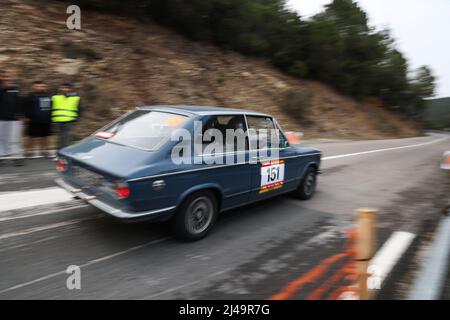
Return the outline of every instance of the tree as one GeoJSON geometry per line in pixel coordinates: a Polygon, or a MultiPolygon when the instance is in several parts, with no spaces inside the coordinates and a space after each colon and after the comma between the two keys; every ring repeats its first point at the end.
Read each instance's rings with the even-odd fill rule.
{"type": "Polygon", "coordinates": [[[435,83],[436,79],[432,72],[430,68],[426,66],[423,66],[414,71],[412,78],[411,78],[409,82],[408,91],[407,104],[407,109],[408,113],[415,117],[419,117],[423,112],[425,107],[425,103],[424,99],[429,98],[435,95],[435,83]]]}
{"type": "Polygon", "coordinates": [[[142,13],[146,14],[159,23],[172,28],[193,40],[211,43],[227,50],[234,50],[243,54],[266,58],[275,66],[295,77],[316,79],[326,82],[342,92],[357,98],[368,96],[377,96],[390,105],[398,106],[403,110],[415,114],[420,110],[423,99],[434,94],[435,78],[428,67],[421,67],[412,77],[408,77],[409,72],[408,61],[396,47],[395,43],[387,30],[377,31],[369,26],[367,14],[352,0],[333,0],[323,11],[307,21],[303,21],[298,14],[287,9],[285,0],[139,0],[121,1],[79,0],[80,4],[103,9],[142,13]]]}
{"type": "Polygon", "coordinates": [[[415,94],[422,99],[431,97],[435,95],[435,83],[436,79],[431,70],[428,66],[423,66],[415,71],[415,74],[412,79],[410,85],[415,94]]]}
{"type": "Polygon", "coordinates": [[[308,26],[308,66],[310,70],[310,75],[321,80],[326,81],[345,93],[358,97],[362,97],[371,94],[375,91],[374,84],[378,65],[383,58],[386,51],[383,44],[384,35],[376,32],[368,26],[367,15],[357,4],[350,0],[336,0],[327,6],[325,11],[315,16],[308,26]]]}

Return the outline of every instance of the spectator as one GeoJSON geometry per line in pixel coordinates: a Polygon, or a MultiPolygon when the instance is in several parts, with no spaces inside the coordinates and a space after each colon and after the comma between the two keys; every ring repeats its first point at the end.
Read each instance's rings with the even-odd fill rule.
{"type": "Polygon", "coordinates": [[[25,155],[29,156],[33,155],[36,146],[40,147],[40,154],[47,157],[49,156],[48,148],[49,150],[48,138],[51,133],[51,99],[48,93],[48,86],[44,83],[40,81],[35,81],[32,86],[32,93],[27,97],[24,110],[27,121],[27,134],[26,147],[27,151],[25,155]]]}
{"type": "Polygon", "coordinates": [[[0,70],[0,158],[9,158],[13,159],[16,166],[24,165],[22,155],[22,145],[21,141],[22,137],[22,124],[21,120],[22,116],[21,103],[18,88],[13,83],[8,73],[4,70],[0,70]]]}
{"type": "Polygon", "coordinates": [[[61,149],[71,144],[72,134],[72,129],[74,122],[78,120],[80,113],[80,98],[74,91],[72,85],[68,83],[64,83],[59,88],[59,93],[52,97],[52,111],[51,115],[53,123],[55,123],[57,128],[58,142],[58,148],[61,149]]]}

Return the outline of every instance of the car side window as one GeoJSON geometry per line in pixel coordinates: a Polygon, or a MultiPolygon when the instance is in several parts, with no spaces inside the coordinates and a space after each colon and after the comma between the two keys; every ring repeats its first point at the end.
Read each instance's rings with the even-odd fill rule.
{"type": "Polygon", "coordinates": [[[280,149],[290,147],[290,144],[286,137],[283,133],[277,122],[277,129],[279,140],[279,147],[280,149]]]}
{"type": "Polygon", "coordinates": [[[210,117],[204,122],[203,129],[203,153],[208,153],[207,150],[212,143],[221,144],[222,146],[223,152],[244,151],[248,149],[248,141],[246,133],[246,126],[245,117],[242,115],[219,115],[210,117]]]}
{"type": "Polygon", "coordinates": [[[258,150],[270,148],[279,148],[279,140],[273,120],[269,117],[259,116],[247,116],[247,122],[249,131],[250,145],[250,149],[254,150],[258,150]]]}

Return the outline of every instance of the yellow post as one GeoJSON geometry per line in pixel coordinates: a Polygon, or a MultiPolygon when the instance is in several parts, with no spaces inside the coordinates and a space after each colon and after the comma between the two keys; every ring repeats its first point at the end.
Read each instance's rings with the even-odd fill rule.
{"type": "Polygon", "coordinates": [[[370,300],[370,293],[367,285],[367,281],[369,276],[367,272],[369,261],[373,256],[374,254],[376,242],[375,233],[375,228],[378,211],[377,209],[367,208],[362,208],[357,210],[357,229],[356,252],[356,256],[359,266],[359,290],[360,300],[370,300]]]}

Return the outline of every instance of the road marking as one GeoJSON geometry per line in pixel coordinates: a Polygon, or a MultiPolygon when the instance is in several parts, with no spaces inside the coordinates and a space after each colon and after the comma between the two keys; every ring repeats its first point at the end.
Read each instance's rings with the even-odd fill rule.
{"type": "MultiPolygon", "coordinates": [[[[45,189],[17,192],[8,192],[0,193],[0,212],[13,210],[37,206],[66,202],[73,200],[73,196],[68,192],[58,187],[54,187],[45,189]]],[[[323,157],[324,161],[367,154],[390,151],[402,149],[419,147],[440,142],[448,139],[448,137],[444,137],[435,140],[422,143],[397,147],[387,148],[354,153],[323,157]]],[[[29,214],[31,215],[21,217],[31,217],[38,214],[29,214]]],[[[0,222],[4,220],[0,218],[0,222]]]]}
{"type": "Polygon", "coordinates": [[[102,216],[101,215],[97,215],[95,216],[89,217],[61,222],[42,226],[36,227],[10,233],[5,233],[7,234],[0,235],[0,240],[3,240],[11,238],[20,236],[27,235],[34,233],[48,230],[67,226],[76,224],[89,220],[97,219],[102,216]]]}
{"type": "MultiPolygon", "coordinates": [[[[71,212],[72,210],[81,209],[89,207],[89,205],[87,204],[81,204],[83,205],[78,205],[69,207],[46,211],[29,214],[24,213],[20,214],[10,215],[0,218],[0,222],[3,222],[13,220],[28,218],[39,216],[55,214],[60,213],[58,214],[63,214],[71,212]]],[[[2,212],[0,212],[0,216],[2,216],[2,212]]],[[[8,212],[4,212],[8,214],[10,213],[8,212]]]]}
{"type": "MultiPolygon", "coordinates": [[[[352,229],[347,232],[347,240],[344,246],[344,251],[334,254],[323,259],[317,264],[315,265],[305,273],[290,281],[280,290],[266,299],[270,300],[286,300],[291,298],[301,290],[304,286],[320,279],[327,274],[330,268],[337,263],[346,259],[352,259],[354,252],[355,233],[352,229]]],[[[329,279],[325,281],[331,281],[329,279]]]]}
{"type": "Polygon", "coordinates": [[[287,284],[281,290],[275,294],[269,297],[268,300],[286,300],[291,298],[305,285],[315,281],[324,275],[330,268],[330,266],[336,263],[349,256],[346,252],[333,255],[322,260],[319,264],[314,267],[309,271],[307,273],[303,274],[287,284]]]}
{"type": "Polygon", "coordinates": [[[368,272],[372,274],[368,279],[368,283],[371,283],[371,289],[380,289],[383,282],[409,247],[416,236],[409,232],[398,231],[393,233],[387,241],[383,245],[369,263],[368,272]]]}
{"type": "MultiPolygon", "coordinates": [[[[146,247],[150,245],[160,243],[170,238],[166,237],[164,238],[157,239],[146,243],[132,247],[128,249],[112,254],[95,259],[89,261],[79,266],[80,268],[84,268],[104,261],[109,260],[114,258],[140,249],[146,247]]],[[[0,294],[12,291],[18,289],[40,282],[62,275],[66,274],[66,270],[53,273],[47,275],[27,282],[21,283],[5,289],[0,290],[0,294]]]]}
{"type": "MultiPolygon", "coordinates": [[[[336,283],[344,279],[353,279],[356,275],[353,273],[355,269],[355,232],[348,233],[349,237],[345,246],[343,252],[337,253],[323,259],[306,272],[288,283],[278,292],[267,299],[272,300],[283,300],[290,299],[302,289],[306,285],[319,279],[325,282],[316,287],[313,291],[308,294],[307,299],[322,299],[323,294],[329,290],[336,283]],[[323,279],[323,275],[327,273],[333,264],[350,257],[350,261],[344,264],[329,278],[323,279]]],[[[404,253],[409,247],[416,235],[408,232],[394,232],[372,259],[369,263],[368,271],[371,275],[368,280],[368,285],[372,290],[376,289],[380,289],[383,282],[404,253]],[[376,284],[378,288],[373,288],[370,284],[376,284]]],[[[350,286],[346,285],[338,288],[326,299],[341,299],[351,295],[352,299],[356,298],[353,292],[345,291],[350,286]]]]}
{"type": "Polygon", "coordinates": [[[407,300],[439,300],[441,297],[443,285],[445,284],[445,278],[448,271],[448,267],[450,255],[450,217],[446,217],[440,224],[436,233],[435,238],[423,262],[418,276],[414,283],[407,300]]]}
{"type": "Polygon", "coordinates": [[[35,190],[16,192],[6,192],[0,193],[0,211],[8,211],[23,208],[56,203],[65,202],[73,200],[73,196],[68,192],[58,187],[35,190]]]}
{"type": "Polygon", "coordinates": [[[416,144],[403,146],[387,148],[373,150],[361,152],[352,153],[348,154],[337,155],[333,156],[323,157],[322,160],[332,160],[342,158],[355,156],[367,154],[383,152],[396,150],[410,148],[420,147],[440,142],[448,139],[448,137],[445,137],[431,141],[423,143],[416,144]]]}

